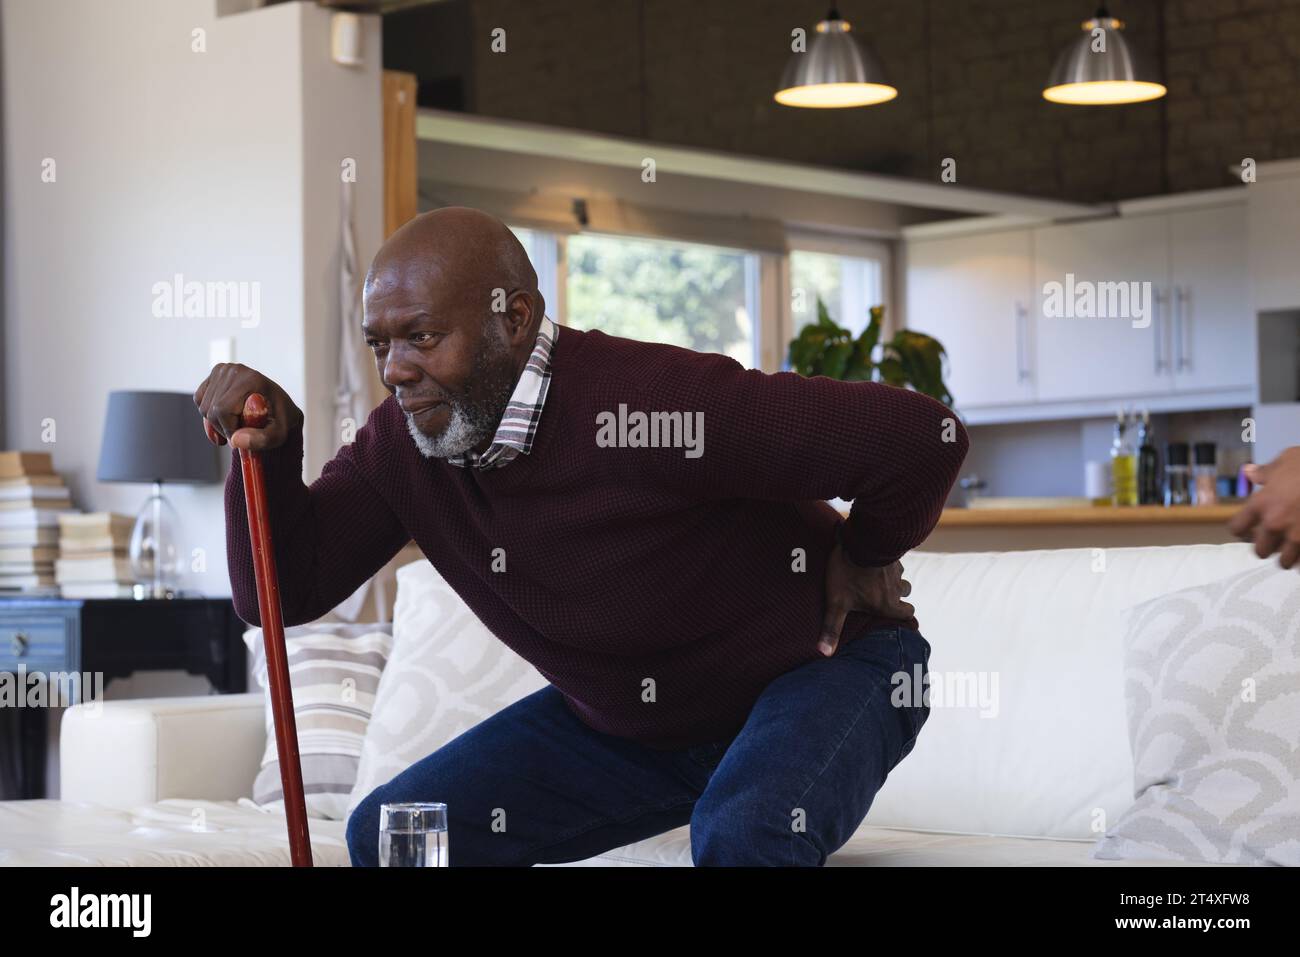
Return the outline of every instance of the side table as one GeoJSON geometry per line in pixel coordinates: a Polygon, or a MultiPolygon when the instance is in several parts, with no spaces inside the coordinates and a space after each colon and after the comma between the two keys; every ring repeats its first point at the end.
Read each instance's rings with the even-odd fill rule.
{"type": "MultiPolygon", "coordinates": [[[[237,693],[246,691],[246,649],[241,636],[248,626],[236,615],[230,598],[122,599],[73,599],[0,597],[0,673],[51,673],[102,674],[102,684],[142,671],[181,670],[206,677],[219,693],[237,693]]],[[[0,773],[0,787],[16,792],[0,794],[0,799],[32,799],[44,797],[47,750],[48,708],[25,706],[27,688],[8,678],[20,698],[15,706],[0,708],[0,760],[8,752],[17,757],[7,774],[0,773]],[[5,788],[5,778],[17,779],[5,788]]],[[[95,694],[94,684],[81,689],[83,697],[95,694]]]]}

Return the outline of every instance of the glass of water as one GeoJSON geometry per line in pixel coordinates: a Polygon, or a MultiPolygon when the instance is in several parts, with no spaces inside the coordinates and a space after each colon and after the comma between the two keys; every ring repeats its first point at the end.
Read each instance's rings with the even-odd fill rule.
{"type": "Polygon", "coordinates": [[[379,835],[379,867],[420,867],[449,866],[446,807],[445,803],[386,803],[381,805],[379,835]]]}

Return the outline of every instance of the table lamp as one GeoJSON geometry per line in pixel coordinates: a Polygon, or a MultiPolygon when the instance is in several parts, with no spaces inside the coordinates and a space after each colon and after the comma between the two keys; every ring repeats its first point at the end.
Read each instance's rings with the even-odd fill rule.
{"type": "Polygon", "coordinates": [[[215,484],[222,478],[217,448],[207,440],[191,393],[151,391],[113,391],[109,398],[97,475],[98,481],[152,483],[153,492],[140,510],[133,527],[129,551],[133,579],[135,599],[181,597],[178,588],[184,558],[178,552],[179,517],[162,493],[163,482],[186,484],[215,484]]]}

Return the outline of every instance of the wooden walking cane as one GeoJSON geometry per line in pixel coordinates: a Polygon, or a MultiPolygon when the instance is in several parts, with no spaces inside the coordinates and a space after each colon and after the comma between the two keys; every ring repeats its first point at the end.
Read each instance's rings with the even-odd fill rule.
{"type": "MultiPolygon", "coordinates": [[[[267,506],[263,464],[257,452],[232,448],[240,459],[265,654],[292,863],[293,867],[311,867],[312,861],[298,744],[277,574],[267,506]]],[[[264,428],[269,418],[269,406],[262,394],[252,393],[245,400],[241,428],[264,428]]],[[[210,440],[218,444],[226,441],[205,418],[205,427],[210,440]]]]}

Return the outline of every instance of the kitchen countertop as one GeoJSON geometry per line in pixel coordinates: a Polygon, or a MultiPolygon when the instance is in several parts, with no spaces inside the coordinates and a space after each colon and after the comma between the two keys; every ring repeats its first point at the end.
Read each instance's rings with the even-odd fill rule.
{"type": "Polygon", "coordinates": [[[1142,506],[1124,507],[1106,506],[1047,508],[946,508],[939,521],[939,527],[991,527],[1057,525],[1223,524],[1242,506],[1238,503],[1207,506],[1142,506]]]}
{"type": "MultiPolygon", "coordinates": [[[[945,508],[937,525],[922,547],[934,552],[1010,551],[1037,549],[1094,548],[1231,543],[1238,540],[1228,531],[1227,522],[1243,502],[1210,506],[1136,506],[1132,507],[1078,506],[1007,508],[945,508]]],[[[837,509],[847,518],[847,508],[837,509]]]]}

